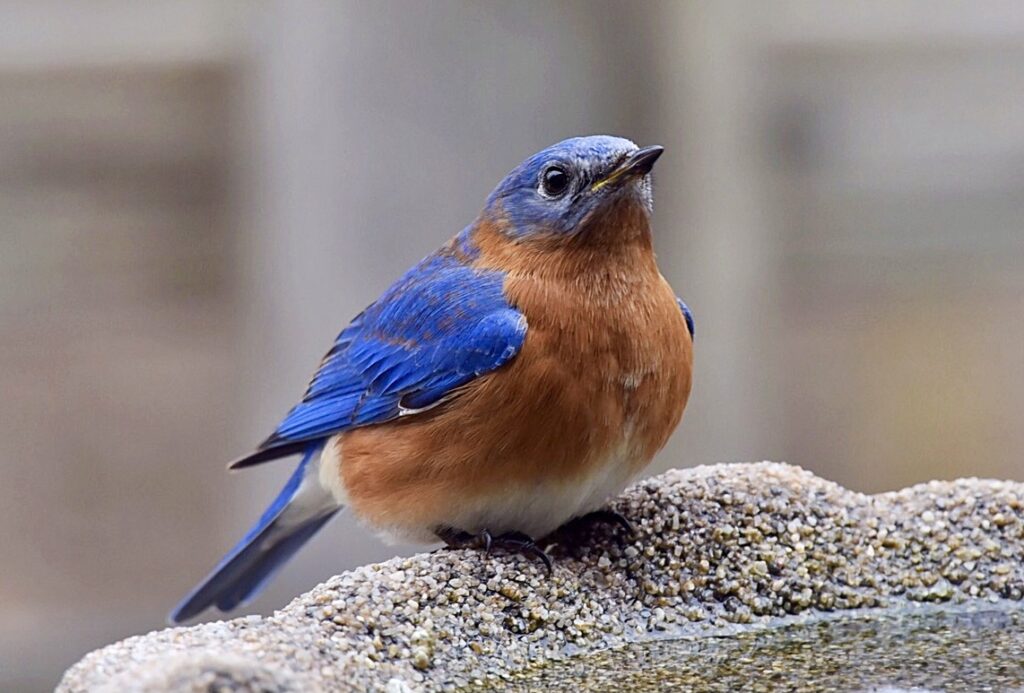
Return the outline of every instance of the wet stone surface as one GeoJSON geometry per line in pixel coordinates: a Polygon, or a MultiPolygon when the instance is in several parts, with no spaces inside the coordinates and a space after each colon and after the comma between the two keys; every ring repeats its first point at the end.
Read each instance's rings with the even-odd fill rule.
{"type": "Polygon", "coordinates": [[[568,660],[563,663],[524,671],[511,682],[501,682],[502,691],[591,690],[659,693],[668,690],[698,690],[710,693],[747,692],[896,691],[1024,691],[1024,613],[1016,609],[919,609],[903,608],[837,618],[820,618],[765,630],[751,629],[729,635],[635,644],[568,660]]]}
{"type": "Polygon", "coordinates": [[[875,497],[854,493],[784,463],[717,465],[671,472],[636,484],[613,503],[639,530],[633,539],[624,539],[615,528],[598,526],[568,546],[553,546],[554,574],[517,556],[484,556],[472,551],[441,551],[363,567],[332,578],[269,617],[252,617],[161,631],[129,639],[90,654],[66,673],[59,690],[176,691],[209,690],[211,680],[222,690],[368,690],[405,691],[520,686],[524,672],[627,644],[752,628],[794,615],[919,604],[958,605],[1020,601],[1024,584],[1024,484],[973,479],[930,483],[875,497]]]}

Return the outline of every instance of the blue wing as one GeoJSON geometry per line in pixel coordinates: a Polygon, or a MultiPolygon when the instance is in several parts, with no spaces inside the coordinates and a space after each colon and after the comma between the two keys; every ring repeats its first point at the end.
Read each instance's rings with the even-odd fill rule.
{"type": "Polygon", "coordinates": [[[388,421],[405,412],[430,407],[476,377],[499,368],[517,354],[526,336],[526,318],[509,304],[503,293],[504,273],[468,267],[460,254],[445,248],[416,265],[341,332],[302,399],[255,453],[233,464],[234,469],[302,450],[306,443],[349,428],[388,421]]]}
{"type": "Polygon", "coordinates": [[[694,337],[694,320],[691,311],[685,302],[678,297],[676,299],[685,321],[692,340],[694,337]]]}

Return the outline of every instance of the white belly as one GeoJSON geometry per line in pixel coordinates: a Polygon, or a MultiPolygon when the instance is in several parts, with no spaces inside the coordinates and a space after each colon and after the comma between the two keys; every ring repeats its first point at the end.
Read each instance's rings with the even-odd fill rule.
{"type": "MultiPolygon", "coordinates": [[[[539,540],[570,520],[597,509],[627,486],[633,475],[630,470],[642,469],[629,435],[606,457],[604,462],[593,466],[584,475],[572,479],[556,481],[542,479],[533,484],[512,483],[496,491],[455,498],[433,518],[416,526],[371,526],[388,543],[435,543],[439,540],[434,531],[439,527],[449,527],[475,534],[487,530],[494,536],[517,530],[539,540]]],[[[348,494],[342,481],[340,447],[332,442],[326,445],[320,460],[319,481],[340,505],[348,505],[348,494]]]]}
{"type": "Polygon", "coordinates": [[[515,484],[504,488],[499,492],[472,498],[465,498],[453,503],[448,517],[438,519],[438,525],[454,527],[474,534],[486,529],[494,535],[517,530],[538,539],[547,535],[571,519],[597,509],[607,500],[622,491],[631,480],[630,470],[638,468],[622,447],[583,477],[559,482],[545,481],[530,485],[515,484]]]}

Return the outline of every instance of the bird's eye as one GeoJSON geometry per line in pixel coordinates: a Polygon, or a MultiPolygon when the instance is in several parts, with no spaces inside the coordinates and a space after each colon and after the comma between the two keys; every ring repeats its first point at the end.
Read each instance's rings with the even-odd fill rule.
{"type": "Polygon", "coordinates": [[[570,180],[570,176],[563,168],[556,166],[552,166],[544,171],[541,177],[541,193],[550,198],[556,198],[565,193],[569,186],[570,180]]]}

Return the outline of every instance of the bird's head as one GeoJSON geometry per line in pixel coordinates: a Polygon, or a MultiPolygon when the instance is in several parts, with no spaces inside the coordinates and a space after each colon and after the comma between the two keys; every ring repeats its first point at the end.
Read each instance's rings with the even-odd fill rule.
{"type": "Polygon", "coordinates": [[[630,140],[609,136],[589,136],[568,139],[551,146],[530,157],[505,177],[488,198],[485,214],[504,221],[505,232],[517,240],[534,237],[577,236],[611,210],[626,208],[640,212],[646,222],[653,207],[649,172],[664,149],[659,146],[640,148],[630,140]]]}

